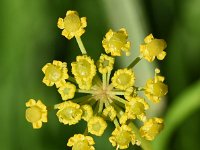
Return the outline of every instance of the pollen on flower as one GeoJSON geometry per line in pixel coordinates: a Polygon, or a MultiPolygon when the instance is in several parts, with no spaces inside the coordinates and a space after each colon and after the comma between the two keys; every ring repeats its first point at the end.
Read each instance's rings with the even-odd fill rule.
{"type": "Polygon", "coordinates": [[[115,88],[119,89],[124,90],[134,85],[135,79],[135,77],[133,71],[130,69],[126,69],[126,68],[124,69],[120,69],[115,72],[113,77],[112,78],[112,84],[115,88]]]}
{"type": "Polygon", "coordinates": [[[156,136],[163,128],[163,119],[159,118],[154,118],[147,120],[144,124],[140,129],[140,132],[141,136],[148,140],[152,141],[156,136]]]}
{"type": "Polygon", "coordinates": [[[58,91],[61,95],[62,99],[65,100],[72,99],[74,96],[76,90],[76,86],[73,84],[69,82],[67,82],[63,84],[58,90],[58,91]]]}
{"type": "Polygon", "coordinates": [[[164,50],[167,46],[166,42],[162,39],[158,39],[154,38],[152,34],[148,35],[144,40],[145,44],[140,45],[140,52],[144,58],[150,62],[152,62],[155,58],[156,57],[158,58],[156,59],[163,60],[165,58],[166,54],[166,52],[164,50]]]}
{"type": "Polygon", "coordinates": [[[136,139],[135,134],[130,127],[126,125],[122,125],[120,128],[120,126],[115,128],[116,129],[112,132],[112,136],[109,139],[109,140],[115,148],[115,146],[116,146],[120,148],[120,149],[124,149],[128,148],[130,143],[132,143],[134,146],[136,139]]]}
{"type": "Polygon", "coordinates": [[[68,140],[67,146],[72,147],[72,150],[94,150],[94,149],[93,145],[95,144],[93,138],[91,136],[87,136],[80,134],[76,134],[68,140]]]}
{"type": "Polygon", "coordinates": [[[55,83],[56,87],[60,87],[61,86],[65,83],[65,79],[68,79],[69,76],[68,75],[67,63],[59,61],[54,60],[52,64],[51,63],[47,63],[42,69],[42,70],[45,75],[45,77],[43,79],[43,83],[44,83],[48,86],[53,86],[55,83]]]}
{"type": "Polygon", "coordinates": [[[128,57],[129,54],[130,56],[130,43],[128,40],[127,42],[128,36],[126,29],[122,28],[119,31],[115,32],[110,29],[106,34],[104,40],[103,38],[102,44],[104,48],[106,53],[111,53],[112,56],[120,56],[122,55],[122,51],[124,51],[128,57]]]}
{"type": "Polygon", "coordinates": [[[57,109],[59,109],[56,115],[58,116],[60,122],[62,122],[64,124],[68,124],[70,125],[78,123],[80,121],[82,113],[82,110],[80,109],[80,105],[77,104],[70,101],[65,101],[67,102],[64,102],[60,104],[57,105],[57,109]]]}
{"type": "Polygon", "coordinates": [[[26,105],[28,108],[26,109],[26,113],[25,115],[28,122],[31,122],[34,129],[37,129],[42,127],[42,122],[47,122],[47,110],[45,105],[39,100],[37,102],[33,99],[30,99],[26,104],[26,105]]]}
{"type": "Polygon", "coordinates": [[[106,120],[105,122],[104,119],[101,117],[95,116],[91,118],[88,122],[88,132],[90,132],[90,133],[95,135],[97,136],[101,136],[104,132],[107,126],[106,120]]]}
{"type": "Polygon", "coordinates": [[[85,29],[83,29],[87,26],[86,17],[82,17],[81,19],[76,11],[67,11],[66,16],[64,19],[60,18],[59,17],[58,22],[57,24],[58,28],[63,29],[62,34],[64,36],[68,39],[69,39],[69,40],[75,36],[80,37],[85,31],[85,29]]]}

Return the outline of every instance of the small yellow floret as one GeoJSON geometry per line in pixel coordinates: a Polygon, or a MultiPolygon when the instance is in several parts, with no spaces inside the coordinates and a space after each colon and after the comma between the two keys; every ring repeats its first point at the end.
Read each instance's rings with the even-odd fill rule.
{"type": "Polygon", "coordinates": [[[151,119],[150,119],[144,123],[144,125],[140,128],[140,132],[141,136],[148,140],[150,140],[150,141],[154,139],[159,133],[163,128],[163,119],[159,118],[153,118],[151,119]]]}
{"type": "Polygon", "coordinates": [[[34,129],[38,129],[42,127],[42,122],[47,122],[47,110],[45,105],[39,100],[37,102],[33,99],[31,99],[26,103],[26,107],[30,107],[26,109],[26,113],[25,116],[28,122],[31,122],[34,129]]]}
{"type": "Polygon", "coordinates": [[[67,146],[72,147],[72,150],[95,150],[95,148],[93,146],[95,143],[92,137],[90,136],[85,136],[81,134],[76,134],[68,140],[67,146]]]}
{"type": "Polygon", "coordinates": [[[124,94],[125,99],[128,100],[129,100],[137,96],[137,92],[134,87],[130,87],[128,88],[127,88],[124,94]]]}
{"type": "Polygon", "coordinates": [[[82,112],[81,108],[80,110],[80,105],[72,102],[71,101],[67,101],[62,103],[57,105],[57,109],[59,109],[59,110],[56,115],[58,116],[60,122],[65,123],[63,124],[68,124],[70,125],[78,123],[81,118],[82,112]]]}
{"type": "Polygon", "coordinates": [[[106,130],[107,125],[106,121],[103,121],[105,120],[101,117],[95,116],[91,118],[88,122],[88,132],[90,132],[90,133],[95,135],[97,136],[101,136],[104,132],[105,128],[106,130]]]}
{"type": "MultiPolygon", "coordinates": [[[[160,97],[162,97],[167,94],[168,90],[168,86],[167,85],[163,83],[164,79],[164,77],[162,76],[155,75],[154,79],[151,79],[147,80],[147,82],[145,88],[145,94],[147,97],[149,99],[156,103],[158,103],[160,101],[160,97]]],[[[157,70],[156,70],[154,71],[159,71],[157,70]]]]}
{"type": "Polygon", "coordinates": [[[133,71],[130,69],[126,69],[127,68],[123,69],[120,69],[115,72],[113,77],[112,78],[112,85],[116,88],[123,90],[125,90],[130,87],[134,85],[135,79],[135,77],[133,71]]]}
{"type": "Polygon", "coordinates": [[[113,68],[114,62],[114,58],[106,55],[105,54],[101,54],[98,64],[98,66],[99,72],[103,74],[108,72],[112,70],[113,68]]]}
{"type": "Polygon", "coordinates": [[[128,114],[127,113],[123,113],[120,117],[119,121],[121,125],[122,124],[126,124],[126,123],[128,119],[128,114]]]}
{"type": "Polygon", "coordinates": [[[117,114],[117,113],[113,106],[110,105],[106,107],[103,111],[103,115],[110,118],[110,119],[112,122],[115,118],[117,114]]]}
{"type": "Polygon", "coordinates": [[[81,19],[76,11],[67,11],[66,16],[64,19],[60,18],[59,17],[58,22],[57,24],[58,28],[63,29],[62,34],[64,36],[68,39],[70,39],[74,37],[74,36],[79,37],[85,32],[85,29],[83,29],[87,26],[86,17],[82,17],[81,19]]]}
{"type": "Polygon", "coordinates": [[[76,86],[73,84],[69,82],[67,82],[63,84],[58,90],[59,93],[61,94],[62,100],[66,100],[71,99],[73,98],[76,90],[76,86]]]}
{"type": "Polygon", "coordinates": [[[142,119],[142,121],[146,118],[145,115],[145,109],[146,111],[149,107],[149,106],[145,101],[143,98],[137,97],[133,97],[135,98],[130,99],[125,105],[126,112],[128,119],[135,119],[137,117],[138,119],[142,119]]]}
{"type": "Polygon", "coordinates": [[[67,63],[59,61],[54,60],[52,64],[51,63],[47,63],[42,69],[42,70],[45,75],[45,77],[43,79],[43,83],[44,83],[48,86],[53,86],[55,83],[56,87],[60,87],[61,86],[65,83],[65,79],[69,79],[67,78],[69,77],[67,73],[68,71],[67,67],[67,63]]]}
{"type": "Polygon", "coordinates": [[[140,45],[140,52],[144,58],[150,62],[152,62],[155,58],[156,57],[158,58],[156,59],[163,60],[165,58],[166,54],[166,52],[164,50],[167,46],[166,42],[162,39],[158,39],[154,38],[152,34],[148,35],[144,40],[145,44],[140,45]]]}
{"type": "Polygon", "coordinates": [[[89,120],[93,115],[93,110],[91,106],[86,104],[87,105],[82,105],[81,108],[83,112],[82,117],[83,120],[88,121],[89,121],[89,120]]]}
{"type": "Polygon", "coordinates": [[[134,133],[130,127],[126,125],[122,125],[121,127],[116,127],[114,131],[113,130],[112,135],[109,139],[109,140],[112,144],[115,148],[115,146],[120,148],[121,149],[125,149],[129,147],[129,144],[130,142],[134,145],[136,141],[136,138],[134,133]]]}
{"type": "Polygon", "coordinates": [[[122,51],[126,52],[127,57],[129,54],[130,56],[130,43],[128,40],[127,42],[128,36],[126,29],[122,28],[119,31],[115,32],[110,29],[106,34],[104,40],[103,38],[102,44],[104,48],[106,53],[111,53],[112,56],[120,56],[122,55],[122,51]]]}
{"type": "Polygon", "coordinates": [[[96,66],[94,65],[94,61],[88,56],[85,55],[81,56],[77,56],[76,58],[76,62],[74,62],[71,64],[72,68],[72,72],[75,77],[76,80],[78,84],[80,89],[87,89],[87,90],[91,88],[91,85],[93,77],[96,75],[96,66]]]}

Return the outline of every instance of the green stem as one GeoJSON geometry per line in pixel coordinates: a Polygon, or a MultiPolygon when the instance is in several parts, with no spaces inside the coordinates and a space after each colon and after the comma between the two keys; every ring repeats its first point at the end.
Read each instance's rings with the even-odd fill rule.
{"type": "Polygon", "coordinates": [[[113,99],[118,101],[124,104],[126,103],[126,100],[117,96],[113,96],[113,99]]]}
{"type": "Polygon", "coordinates": [[[113,122],[114,122],[115,126],[116,127],[120,126],[118,120],[115,118],[113,122]]]}
{"type": "Polygon", "coordinates": [[[78,103],[85,101],[91,98],[93,96],[89,95],[85,95],[87,96],[83,96],[79,98],[73,99],[72,100],[73,102],[78,103]]]}
{"type": "Polygon", "coordinates": [[[89,103],[93,103],[91,102],[95,101],[92,97],[88,99],[86,99],[86,100],[79,103],[81,105],[88,104],[89,103]]]}
{"type": "Polygon", "coordinates": [[[105,72],[102,76],[103,84],[103,89],[107,88],[106,87],[106,75],[105,72]]]}
{"type": "Polygon", "coordinates": [[[66,80],[72,81],[70,82],[76,83],[76,81],[73,77],[69,76],[70,77],[66,80]]]}
{"type": "Polygon", "coordinates": [[[86,50],[84,46],[80,37],[76,36],[75,37],[77,42],[82,54],[85,55],[83,54],[87,54],[86,50]]]}
{"type": "Polygon", "coordinates": [[[132,128],[135,133],[136,137],[136,139],[137,139],[141,142],[141,146],[143,149],[144,150],[152,150],[152,146],[150,142],[141,137],[140,134],[139,130],[135,125],[133,122],[131,122],[127,125],[130,126],[132,128]]]}
{"type": "Polygon", "coordinates": [[[134,59],[132,63],[126,68],[130,69],[133,68],[142,58],[143,57],[138,56],[138,57],[134,59]]]}
{"type": "Polygon", "coordinates": [[[77,89],[76,92],[81,93],[87,93],[92,94],[95,93],[91,90],[87,90],[77,89]]]}
{"type": "Polygon", "coordinates": [[[102,100],[100,100],[98,111],[98,114],[101,114],[103,109],[103,105],[104,107],[103,103],[104,104],[102,100]]]}
{"type": "Polygon", "coordinates": [[[123,91],[112,91],[109,93],[116,95],[124,95],[125,92],[123,91]]]}
{"type": "Polygon", "coordinates": [[[83,134],[83,135],[87,136],[88,134],[88,128],[87,126],[83,134]]]}
{"type": "Polygon", "coordinates": [[[107,76],[107,85],[109,85],[110,78],[111,72],[112,71],[108,71],[107,76]]]}

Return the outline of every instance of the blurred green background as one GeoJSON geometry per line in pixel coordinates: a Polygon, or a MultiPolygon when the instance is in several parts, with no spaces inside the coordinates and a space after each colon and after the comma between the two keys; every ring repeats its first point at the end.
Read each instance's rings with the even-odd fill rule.
{"type": "MultiPolygon", "coordinates": [[[[83,41],[89,54],[96,60],[103,50],[101,43],[103,37],[109,28],[116,30],[122,27],[128,28],[129,38],[132,42],[132,55],[127,59],[124,57],[117,60],[120,67],[124,67],[139,54],[139,45],[145,36],[152,32],[158,38],[163,38],[168,42],[167,57],[162,61],[150,64],[143,60],[135,69],[136,75],[138,77],[138,84],[142,84],[145,80],[153,75],[153,70],[155,66],[159,66],[163,75],[166,76],[166,81],[169,87],[169,93],[162,103],[156,107],[156,111],[150,112],[157,116],[162,115],[165,119],[165,129],[153,143],[154,150],[200,150],[200,144],[199,140],[200,134],[200,69],[200,0],[96,0],[36,0],[32,1],[18,0],[1,0],[0,5],[0,82],[0,150],[24,150],[28,149],[41,150],[51,150],[66,149],[66,145],[67,139],[75,133],[83,132],[85,125],[84,121],[72,127],[66,126],[59,123],[54,111],[50,112],[48,124],[46,124],[39,130],[33,130],[30,124],[26,122],[24,115],[25,109],[25,103],[29,98],[42,99],[45,104],[50,105],[60,102],[60,96],[56,91],[55,87],[50,88],[45,86],[42,82],[43,74],[40,69],[47,63],[55,59],[71,63],[80,52],[74,39],[69,41],[62,36],[60,31],[56,25],[58,17],[64,17],[67,10],[77,10],[81,16],[86,16],[88,24],[86,32],[83,36],[83,41]]],[[[108,141],[108,138],[114,127],[110,125],[103,137],[95,138],[97,150],[103,149],[114,149],[108,141]]],[[[134,146],[129,149],[139,149],[134,146]]]]}

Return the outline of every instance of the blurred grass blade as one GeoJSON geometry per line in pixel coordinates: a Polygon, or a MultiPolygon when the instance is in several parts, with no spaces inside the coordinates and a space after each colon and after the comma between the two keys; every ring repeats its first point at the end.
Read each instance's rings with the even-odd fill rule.
{"type": "Polygon", "coordinates": [[[199,81],[193,85],[183,92],[178,98],[174,100],[174,102],[167,112],[165,122],[165,128],[164,130],[153,144],[155,150],[167,150],[167,146],[171,136],[176,128],[178,128],[181,124],[186,119],[195,111],[200,108],[200,81],[199,81]]]}

